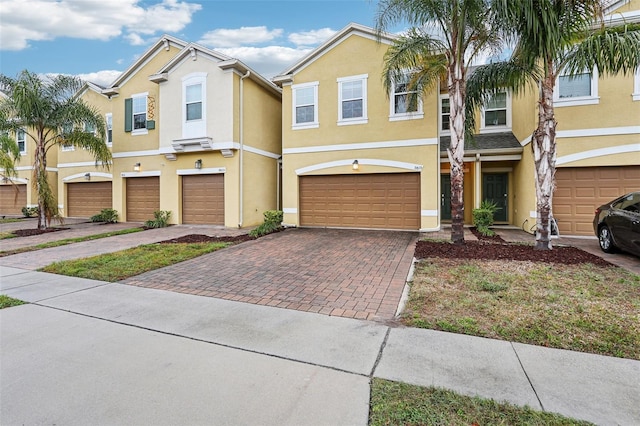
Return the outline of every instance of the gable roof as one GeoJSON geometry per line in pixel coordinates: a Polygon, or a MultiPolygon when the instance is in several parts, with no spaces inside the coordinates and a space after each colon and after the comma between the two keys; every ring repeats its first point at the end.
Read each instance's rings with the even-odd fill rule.
{"type": "Polygon", "coordinates": [[[281,89],[238,59],[233,58],[211,49],[205,47],[196,43],[189,43],[173,58],[156,73],[150,76],[148,80],[158,83],[160,83],[168,80],[170,72],[181,64],[185,60],[189,58],[196,60],[201,57],[216,62],[218,67],[225,71],[230,70],[237,72],[238,74],[245,75],[249,72],[248,77],[264,88],[268,89],[278,96],[281,96],[281,89]]]}
{"type": "Polygon", "coordinates": [[[182,49],[187,46],[187,42],[166,34],[161,36],[157,42],[148,49],[130,66],[109,86],[103,90],[103,94],[109,96],[117,94],[119,90],[119,87],[125,83],[162,49],[169,50],[171,46],[182,49]]]}
{"type": "Polygon", "coordinates": [[[291,66],[278,75],[272,78],[273,83],[280,84],[290,82],[294,74],[302,70],[352,35],[356,35],[380,42],[384,44],[392,44],[397,37],[388,33],[383,33],[377,34],[373,28],[355,23],[351,23],[336,33],[330,38],[296,63],[291,66]]]}

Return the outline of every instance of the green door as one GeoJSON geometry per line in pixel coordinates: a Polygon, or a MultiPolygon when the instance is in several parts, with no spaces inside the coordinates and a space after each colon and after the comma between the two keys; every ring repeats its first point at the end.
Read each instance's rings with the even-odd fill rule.
{"type": "Polygon", "coordinates": [[[451,183],[450,174],[441,175],[441,220],[451,220],[451,183]]]}
{"type": "Polygon", "coordinates": [[[508,173],[488,173],[483,175],[483,199],[497,204],[498,208],[494,216],[494,221],[499,222],[506,222],[508,219],[508,173]]]}

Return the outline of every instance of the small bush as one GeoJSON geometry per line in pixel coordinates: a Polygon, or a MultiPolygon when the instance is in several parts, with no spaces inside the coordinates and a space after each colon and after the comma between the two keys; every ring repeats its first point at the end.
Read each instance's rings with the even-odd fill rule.
{"type": "Polygon", "coordinates": [[[171,216],[172,212],[168,211],[158,210],[154,212],[154,220],[147,220],[144,224],[145,227],[150,228],[163,228],[168,226],[168,222],[171,216]]]}
{"type": "Polygon", "coordinates": [[[117,223],[118,219],[118,213],[115,209],[107,208],[101,210],[101,212],[91,217],[91,222],[117,223]]]}
{"type": "Polygon", "coordinates": [[[28,218],[35,217],[38,215],[39,211],[38,207],[28,207],[24,206],[21,210],[24,217],[28,218]]]}
{"type": "Polygon", "coordinates": [[[482,235],[487,236],[492,236],[496,234],[488,227],[494,224],[494,216],[495,212],[499,209],[496,203],[485,200],[481,204],[480,208],[473,210],[472,214],[473,218],[473,222],[477,229],[482,235]]]}
{"type": "Polygon", "coordinates": [[[264,222],[256,228],[250,231],[249,235],[253,237],[260,237],[280,230],[283,219],[283,211],[274,210],[264,211],[264,222]]]}

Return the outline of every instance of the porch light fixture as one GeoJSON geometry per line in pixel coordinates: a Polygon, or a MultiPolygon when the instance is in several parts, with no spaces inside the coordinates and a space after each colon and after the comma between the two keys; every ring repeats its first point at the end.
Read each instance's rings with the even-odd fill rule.
{"type": "Polygon", "coordinates": [[[91,176],[90,173],[86,173],[84,176],[84,179],[88,181],[89,181],[91,176]]]}
{"type": "Polygon", "coordinates": [[[202,169],[202,159],[197,159],[199,160],[196,160],[194,165],[195,169],[199,169],[198,170],[202,169]]]}
{"type": "Polygon", "coordinates": [[[140,170],[141,165],[138,161],[138,163],[135,163],[133,169],[135,172],[139,172],[140,170]]]}
{"type": "Polygon", "coordinates": [[[352,168],[354,171],[359,169],[359,165],[358,160],[354,160],[352,164],[352,168]]]}

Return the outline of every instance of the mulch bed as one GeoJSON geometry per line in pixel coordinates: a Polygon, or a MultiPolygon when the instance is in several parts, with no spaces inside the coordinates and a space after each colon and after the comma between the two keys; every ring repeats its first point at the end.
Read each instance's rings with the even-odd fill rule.
{"type": "Polygon", "coordinates": [[[48,228],[43,230],[39,229],[22,229],[13,231],[12,233],[18,237],[25,237],[44,234],[45,233],[55,232],[64,230],[68,230],[70,228],[65,228],[56,227],[52,228],[48,228]]]}
{"type": "Polygon", "coordinates": [[[416,245],[415,254],[416,259],[424,259],[433,257],[440,258],[497,260],[509,260],[569,264],[576,264],[589,263],[599,266],[609,267],[613,265],[600,257],[573,247],[560,246],[548,251],[544,250],[534,250],[533,245],[506,243],[496,243],[484,241],[467,241],[462,245],[458,245],[448,242],[418,241],[416,245]]]}
{"type": "Polygon", "coordinates": [[[238,243],[256,239],[256,238],[251,236],[247,234],[236,236],[210,236],[199,234],[192,234],[181,237],[167,240],[159,242],[159,244],[191,243],[213,243],[217,242],[238,243]]]}

